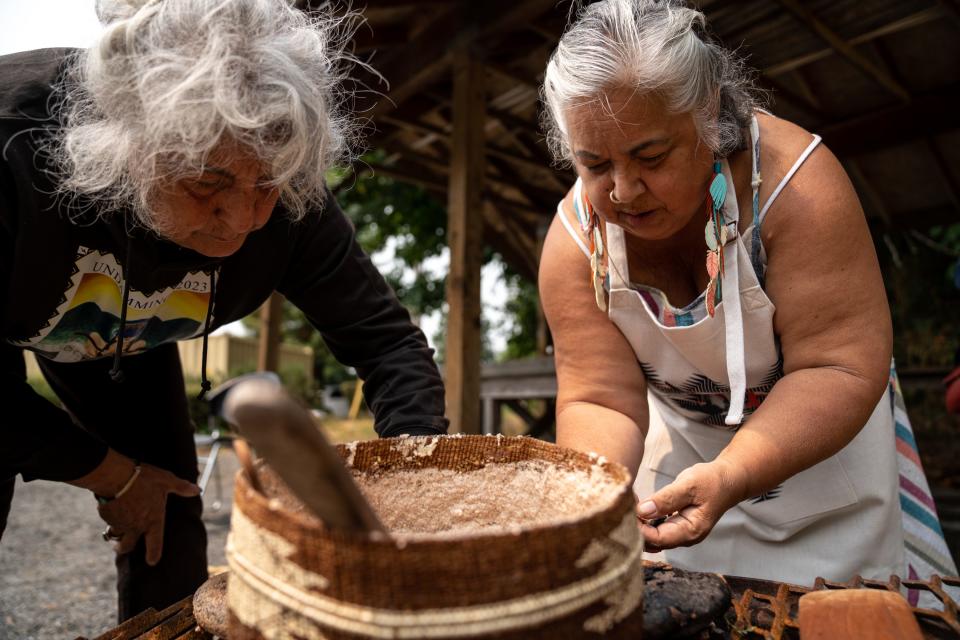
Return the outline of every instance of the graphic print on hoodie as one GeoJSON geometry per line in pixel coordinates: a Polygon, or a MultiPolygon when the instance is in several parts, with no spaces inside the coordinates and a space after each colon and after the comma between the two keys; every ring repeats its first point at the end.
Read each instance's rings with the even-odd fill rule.
{"type": "MultiPolygon", "coordinates": [[[[18,346],[31,349],[54,361],[75,362],[111,356],[115,353],[120,326],[124,271],[113,254],[80,246],[77,252],[73,273],[59,305],[37,334],[28,339],[14,342],[18,346]]],[[[198,337],[202,334],[210,301],[212,273],[198,271],[187,273],[179,283],[147,295],[131,288],[128,296],[126,320],[123,324],[123,354],[133,354],[170,342],[198,337]]]]}

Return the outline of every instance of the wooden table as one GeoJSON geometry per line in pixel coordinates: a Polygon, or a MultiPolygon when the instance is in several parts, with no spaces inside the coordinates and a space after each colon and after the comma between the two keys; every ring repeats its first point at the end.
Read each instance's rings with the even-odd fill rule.
{"type": "Polygon", "coordinates": [[[480,393],[482,409],[482,433],[487,434],[497,434],[502,432],[501,408],[505,405],[519,415],[527,425],[527,435],[535,437],[550,437],[555,420],[555,407],[557,384],[553,356],[536,357],[481,365],[480,393]],[[526,400],[545,400],[545,410],[537,417],[521,402],[526,400]]]}

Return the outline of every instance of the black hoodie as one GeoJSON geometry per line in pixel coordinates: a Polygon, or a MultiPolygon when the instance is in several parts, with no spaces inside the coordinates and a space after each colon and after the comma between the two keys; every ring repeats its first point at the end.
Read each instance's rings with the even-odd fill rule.
{"type": "MultiPolygon", "coordinates": [[[[123,337],[124,358],[166,342],[198,336],[254,312],[275,289],[304,312],[338,360],[357,369],[380,436],[445,433],[443,383],[423,335],[356,242],[353,227],[330,195],[324,210],[312,212],[299,222],[291,222],[279,206],[265,226],[249,236],[240,250],[227,258],[209,258],[165,240],[140,227],[133,227],[122,212],[98,216],[54,195],[53,179],[37,149],[56,123],[50,112],[52,86],[61,75],[70,50],[50,49],[0,56],[0,320],[0,398],[4,409],[0,421],[0,480],[20,473],[27,479],[71,480],[86,474],[101,462],[107,446],[75,425],[68,415],[35,393],[26,382],[20,348],[65,363],[114,356],[120,327],[119,308],[124,283],[130,287],[123,337]]],[[[123,393],[122,382],[104,393],[123,393]]]]}

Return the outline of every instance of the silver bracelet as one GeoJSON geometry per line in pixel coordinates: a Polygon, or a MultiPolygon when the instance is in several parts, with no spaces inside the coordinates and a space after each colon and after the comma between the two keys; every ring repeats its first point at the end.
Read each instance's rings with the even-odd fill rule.
{"type": "Polygon", "coordinates": [[[135,467],[133,473],[125,484],[112,498],[96,495],[95,496],[99,504],[104,505],[109,503],[119,498],[127,492],[131,488],[141,472],[141,466],[138,461],[134,461],[135,467]]]}

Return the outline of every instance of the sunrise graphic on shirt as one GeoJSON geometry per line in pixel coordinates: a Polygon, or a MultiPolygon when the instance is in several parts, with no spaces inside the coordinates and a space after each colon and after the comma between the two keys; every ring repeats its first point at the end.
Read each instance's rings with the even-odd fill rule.
{"type": "MultiPolygon", "coordinates": [[[[43,330],[22,345],[54,361],[73,362],[110,356],[115,353],[119,341],[123,275],[122,269],[112,254],[80,249],[76,263],[76,269],[62,300],[43,330]]],[[[166,343],[196,337],[202,333],[208,312],[211,274],[197,272],[187,274],[177,285],[147,294],[130,288],[126,316],[123,326],[123,352],[132,354],[166,343]]]]}

